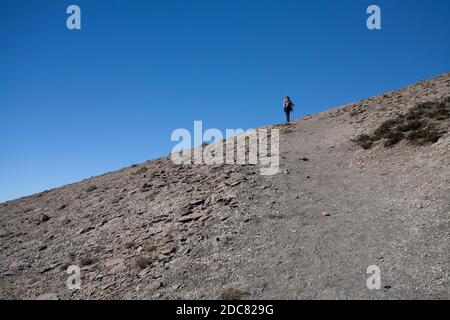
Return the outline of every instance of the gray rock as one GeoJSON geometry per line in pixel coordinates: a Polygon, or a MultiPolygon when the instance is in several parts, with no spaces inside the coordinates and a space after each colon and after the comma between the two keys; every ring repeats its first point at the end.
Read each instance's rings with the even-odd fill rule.
{"type": "Polygon", "coordinates": [[[40,295],[35,298],[35,300],[59,300],[58,295],[55,293],[46,293],[41,295],[40,295]]]}

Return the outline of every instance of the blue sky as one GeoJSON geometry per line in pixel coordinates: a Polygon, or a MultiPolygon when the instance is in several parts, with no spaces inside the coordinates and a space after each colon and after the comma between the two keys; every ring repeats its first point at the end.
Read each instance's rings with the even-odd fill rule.
{"type": "Polygon", "coordinates": [[[283,121],[282,97],[289,94],[296,104],[295,117],[324,110],[409,84],[450,70],[450,1],[368,1],[230,0],[98,1],[0,0],[0,202],[56,187],[147,160],[167,155],[176,143],[170,141],[171,132],[177,128],[193,129],[193,120],[202,120],[204,128],[250,128],[283,121]],[[371,4],[380,5],[382,12],[382,30],[371,31],[366,28],[366,8],[371,4]],[[82,29],[70,31],[66,27],[66,9],[72,3],[81,7],[82,29]]]}

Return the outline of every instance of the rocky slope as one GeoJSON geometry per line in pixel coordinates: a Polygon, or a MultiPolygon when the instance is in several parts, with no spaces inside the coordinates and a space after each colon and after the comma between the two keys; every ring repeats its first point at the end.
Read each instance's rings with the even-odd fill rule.
{"type": "MultiPolygon", "coordinates": [[[[450,298],[449,272],[450,208],[450,133],[443,134],[437,142],[419,146],[403,140],[387,149],[380,140],[366,150],[353,141],[361,134],[370,134],[385,121],[405,114],[418,103],[450,97],[450,72],[430,80],[318,114],[305,117],[286,125],[272,126],[280,129],[280,174],[262,177],[256,165],[174,165],[169,157],[159,159],[0,205],[0,299],[50,298],[69,299],[159,299],[182,298],[317,299],[326,298],[399,299],[450,298]],[[366,268],[371,265],[380,266],[382,287],[379,291],[366,289],[366,268]],[[81,267],[81,290],[68,291],[66,268],[74,263],[81,267]]],[[[441,129],[450,129],[449,118],[440,120],[441,129]]]]}

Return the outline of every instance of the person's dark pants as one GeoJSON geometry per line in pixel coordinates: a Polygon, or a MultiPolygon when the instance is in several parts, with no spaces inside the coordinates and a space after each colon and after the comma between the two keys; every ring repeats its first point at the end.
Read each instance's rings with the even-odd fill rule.
{"type": "Polygon", "coordinates": [[[290,114],[292,110],[290,109],[286,109],[283,111],[285,111],[287,122],[290,122],[290,114]]]}

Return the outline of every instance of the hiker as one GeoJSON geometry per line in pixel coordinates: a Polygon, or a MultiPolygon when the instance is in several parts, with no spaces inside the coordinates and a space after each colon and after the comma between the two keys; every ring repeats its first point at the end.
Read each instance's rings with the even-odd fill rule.
{"type": "Polygon", "coordinates": [[[283,103],[284,112],[285,112],[287,120],[287,122],[290,122],[290,113],[293,111],[294,103],[291,101],[289,96],[286,96],[283,103]]]}

